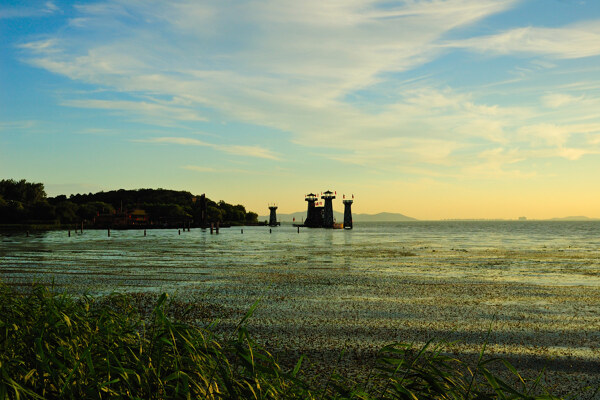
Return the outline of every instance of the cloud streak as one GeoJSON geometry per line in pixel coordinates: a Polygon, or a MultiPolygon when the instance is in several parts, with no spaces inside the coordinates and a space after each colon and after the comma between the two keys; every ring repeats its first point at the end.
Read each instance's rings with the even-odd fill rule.
{"type": "Polygon", "coordinates": [[[192,138],[178,137],[158,137],[158,138],[134,140],[134,142],[164,144],[174,144],[188,146],[199,146],[212,148],[219,151],[234,155],[259,158],[271,160],[280,160],[280,158],[273,152],[260,146],[228,145],[214,144],[192,138]]]}
{"type": "Polygon", "coordinates": [[[570,26],[555,28],[527,27],[512,29],[498,34],[446,43],[447,47],[458,47],[476,51],[498,54],[508,54],[517,53],[525,55],[538,54],[546,55],[559,59],[570,59],[591,57],[600,55],[600,21],[596,20],[570,26]]]}
{"type": "Polygon", "coordinates": [[[71,100],[63,101],[61,104],[65,106],[83,108],[98,109],[109,110],[119,114],[128,115],[133,114],[138,115],[149,116],[155,118],[171,119],[178,121],[205,121],[208,119],[201,116],[194,110],[184,107],[180,107],[162,104],[155,101],[136,101],[114,100],[106,100],[86,99],[84,100],[71,100]]]}
{"type": "Polygon", "coordinates": [[[16,7],[0,6],[0,19],[23,18],[41,17],[48,16],[55,13],[60,12],[59,8],[53,1],[47,1],[42,4],[39,3],[32,6],[22,7],[16,7]]]}

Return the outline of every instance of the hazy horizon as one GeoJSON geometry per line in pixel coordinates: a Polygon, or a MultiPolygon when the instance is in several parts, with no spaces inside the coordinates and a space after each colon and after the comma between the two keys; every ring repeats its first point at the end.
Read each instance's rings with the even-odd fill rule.
{"type": "MultiPolygon", "coordinates": [[[[395,213],[383,211],[378,213],[357,213],[353,212],[354,222],[401,222],[401,220],[395,219],[386,220],[380,219],[369,221],[365,220],[365,217],[375,217],[384,214],[389,214],[393,216],[402,216],[415,221],[425,222],[432,221],[523,221],[523,217],[525,221],[589,221],[593,221],[600,220],[600,218],[594,217],[577,215],[557,216],[543,219],[529,218],[525,216],[519,216],[511,218],[451,218],[429,219],[417,219],[409,215],[401,213],[395,213]]],[[[292,221],[288,219],[295,216],[302,218],[306,216],[306,210],[287,213],[277,213],[279,222],[301,222],[301,220],[292,221]]],[[[344,209],[333,209],[336,218],[341,221],[343,217],[344,209]]],[[[269,214],[259,214],[258,219],[265,220],[269,218],[269,214]]]]}
{"type": "Polygon", "coordinates": [[[392,211],[421,220],[460,219],[547,219],[575,215],[600,217],[600,187],[594,184],[600,165],[600,2],[580,0],[441,0],[326,2],[285,2],[269,0],[232,3],[180,1],[164,2],[129,2],[124,0],[8,2],[0,4],[0,50],[0,177],[43,182],[49,195],[157,187],[207,194],[208,198],[246,205],[247,209],[264,215],[268,203],[278,203],[281,214],[305,209],[304,194],[337,191],[340,206],[342,194],[355,195],[354,212],[368,214],[392,211]]]}

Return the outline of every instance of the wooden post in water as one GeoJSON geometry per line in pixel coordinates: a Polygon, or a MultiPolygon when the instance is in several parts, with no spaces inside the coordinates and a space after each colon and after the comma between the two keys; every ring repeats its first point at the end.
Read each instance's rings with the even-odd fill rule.
{"type": "Polygon", "coordinates": [[[85,222],[81,221],[81,228],[80,232],[83,233],[83,229],[84,223],[85,222]]]}
{"type": "Polygon", "coordinates": [[[243,229],[241,229],[241,234],[243,234],[243,229]]]}
{"type": "Polygon", "coordinates": [[[181,235],[181,229],[178,230],[178,235],[181,235]]]}
{"type": "Polygon", "coordinates": [[[220,223],[221,222],[217,221],[216,226],[216,234],[219,234],[219,231],[220,223]]]}
{"type": "Polygon", "coordinates": [[[271,234],[272,233],[272,229],[269,229],[269,233],[271,234]]]}
{"type": "Polygon", "coordinates": [[[26,231],[26,237],[29,237],[29,231],[26,231]]]}
{"type": "Polygon", "coordinates": [[[68,233],[68,237],[72,236],[71,235],[71,232],[69,228],[68,233]]]}
{"type": "Polygon", "coordinates": [[[107,233],[108,237],[110,237],[110,228],[108,228],[107,233]]]}
{"type": "Polygon", "coordinates": [[[297,228],[297,233],[299,233],[299,225],[297,228]]]}
{"type": "Polygon", "coordinates": [[[146,237],[147,233],[145,228],[144,231],[144,237],[146,237]]]}
{"type": "Polygon", "coordinates": [[[213,234],[214,225],[215,224],[211,222],[210,229],[210,234],[213,234]]]}

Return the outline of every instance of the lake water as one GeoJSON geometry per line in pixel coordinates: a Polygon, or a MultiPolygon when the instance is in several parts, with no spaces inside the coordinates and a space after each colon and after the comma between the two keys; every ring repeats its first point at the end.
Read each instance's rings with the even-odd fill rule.
{"type": "Polygon", "coordinates": [[[223,284],[229,272],[242,269],[250,272],[273,268],[290,272],[317,269],[379,271],[388,275],[484,282],[499,281],[535,284],[600,286],[600,222],[555,222],[515,221],[498,222],[468,221],[360,223],[352,230],[328,230],[301,228],[299,233],[291,225],[272,228],[271,235],[268,227],[221,228],[219,235],[211,235],[208,230],[195,229],[179,234],[177,230],[148,230],[146,238],[140,230],[112,231],[109,238],[105,230],[87,230],[82,234],[54,231],[32,234],[29,238],[22,234],[0,234],[0,269],[4,278],[15,282],[54,277],[56,283],[84,284],[92,290],[124,290],[140,288],[171,291],[201,282],[210,286],[223,284]]]}
{"type": "Polygon", "coordinates": [[[600,222],[472,221],[418,222],[356,223],[354,230],[297,229],[288,224],[277,228],[251,227],[221,229],[219,236],[201,228],[179,234],[176,230],[148,230],[145,238],[142,231],[102,231],[90,230],[68,237],[66,231],[0,235],[0,272],[3,281],[16,285],[53,281],[57,286],[94,294],[115,291],[171,292],[190,302],[201,301],[223,311],[223,324],[234,323],[257,298],[262,302],[250,325],[258,337],[278,349],[293,349],[327,359],[325,353],[345,348],[360,353],[394,341],[422,342],[432,337],[460,341],[459,351],[475,354],[486,339],[492,354],[533,359],[535,367],[545,365],[556,383],[562,379],[600,383],[600,222]],[[493,333],[485,336],[491,325],[493,333]]]}

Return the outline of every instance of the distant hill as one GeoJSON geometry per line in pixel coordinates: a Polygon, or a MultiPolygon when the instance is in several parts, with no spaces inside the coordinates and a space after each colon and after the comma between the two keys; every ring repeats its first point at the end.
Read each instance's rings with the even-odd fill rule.
{"type": "Polygon", "coordinates": [[[592,218],[584,216],[567,216],[569,217],[556,218],[552,218],[548,220],[555,221],[596,221],[600,219],[596,218],[592,218]]]}
{"type": "MultiPolygon", "coordinates": [[[[387,222],[410,221],[416,221],[416,219],[399,213],[395,213],[381,212],[383,213],[371,214],[359,214],[353,213],[353,222],[387,222]]],[[[306,216],[306,211],[302,211],[300,212],[285,214],[277,213],[277,220],[283,222],[293,222],[294,217],[296,223],[301,223],[306,216]]],[[[343,213],[334,210],[334,218],[339,222],[343,222],[343,213]]],[[[270,216],[267,215],[263,216],[259,216],[258,221],[268,220],[270,216]]]]}
{"type": "Polygon", "coordinates": [[[383,213],[371,214],[357,214],[353,215],[353,222],[383,222],[412,221],[417,221],[417,219],[403,215],[404,214],[397,213],[381,212],[383,213]]]}

